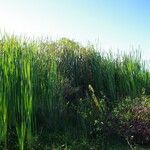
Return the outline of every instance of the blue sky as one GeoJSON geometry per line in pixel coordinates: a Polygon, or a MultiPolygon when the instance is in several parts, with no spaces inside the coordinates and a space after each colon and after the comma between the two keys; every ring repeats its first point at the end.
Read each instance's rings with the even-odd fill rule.
{"type": "Polygon", "coordinates": [[[71,38],[84,44],[90,41],[94,44],[99,44],[101,48],[107,51],[110,49],[115,52],[119,49],[125,51],[129,51],[134,47],[135,49],[141,47],[144,59],[150,59],[150,0],[0,0],[0,28],[2,32],[5,29],[6,32],[25,35],[30,36],[48,36],[54,39],[65,37],[71,38]]]}

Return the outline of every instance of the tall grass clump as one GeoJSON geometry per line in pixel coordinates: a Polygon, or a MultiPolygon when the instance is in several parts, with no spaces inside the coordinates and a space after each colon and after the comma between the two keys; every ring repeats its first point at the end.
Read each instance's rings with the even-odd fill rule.
{"type": "Polygon", "coordinates": [[[47,131],[47,129],[53,129],[57,127],[58,125],[57,121],[62,119],[61,118],[59,113],[60,113],[62,109],[63,105],[63,101],[61,95],[62,95],[62,91],[61,87],[63,82],[63,79],[58,71],[57,66],[56,56],[55,52],[51,50],[51,46],[45,45],[45,43],[41,43],[41,44],[37,49],[36,53],[33,58],[33,62],[32,67],[33,71],[32,72],[32,81],[33,87],[32,85],[33,93],[33,104],[34,102],[33,109],[33,115],[35,131],[43,130],[47,131]],[[56,119],[59,118],[60,116],[60,119],[56,119]]]}
{"type": "Polygon", "coordinates": [[[104,56],[101,52],[95,50],[93,46],[88,46],[90,47],[85,48],[74,42],[70,40],[66,39],[62,39],[57,43],[57,47],[59,51],[60,62],[59,63],[61,72],[63,76],[69,79],[73,87],[78,87],[82,91],[79,96],[85,96],[86,90],[87,92],[89,83],[94,88],[96,96],[101,96],[104,94],[108,99],[108,103],[112,103],[120,99],[120,97],[130,96],[135,97],[141,94],[143,88],[146,88],[146,93],[149,94],[149,88],[148,84],[149,84],[150,75],[149,71],[145,69],[145,66],[141,59],[140,54],[136,53],[114,57],[111,53],[104,56]]]}
{"type": "MultiPolygon", "coordinates": [[[[19,144],[20,149],[24,149],[24,145],[25,139],[29,140],[31,136],[31,126],[32,104],[32,97],[31,76],[31,53],[32,53],[29,47],[25,43],[20,40],[17,40],[14,36],[10,37],[6,36],[2,38],[1,43],[1,75],[1,89],[4,89],[0,91],[2,96],[1,100],[2,104],[1,113],[3,117],[3,124],[2,124],[5,128],[6,129],[1,131],[5,132],[8,130],[13,129],[17,133],[19,144]]],[[[9,136],[9,133],[5,133],[5,136],[9,136]]]]}
{"type": "Polygon", "coordinates": [[[63,107],[63,101],[60,97],[61,93],[61,85],[63,81],[57,69],[57,64],[54,53],[50,54],[44,46],[44,50],[42,43],[39,47],[38,44],[39,43],[27,41],[26,39],[20,39],[14,36],[9,36],[5,35],[7,36],[2,37],[0,51],[1,49],[0,58],[1,56],[0,65],[0,83],[1,81],[0,90],[0,108],[1,118],[0,125],[1,131],[0,136],[1,142],[7,144],[9,138],[13,140],[18,140],[19,149],[23,150],[26,146],[30,146],[32,142],[32,134],[38,134],[42,131],[39,130],[46,130],[46,129],[56,127],[57,123],[56,118],[60,118],[61,107],[63,107]],[[14,134],[15,134],[16,139],[12,139],[14,134]],[[7,132],[12,131],[9,133],[7,132]]]}
{"type": "MultiPolygon", "coordinates": [[[[4,142],[6,145],[5,141],[6,142],[7,131],[8,119],[7,110],[8,112],[8,103],[7,98],[8,100],[8,94],[10,89],[9,88],[9,79],[8,81],[9,72],[7,66],[9,65],[9,61],[4,50],[1,50],[0,57],[0,82],[1,84],[0,89],[0,142],[4,142]]],[[[1,41],[0,45],[1,49],[3,47],[3,43],[1,41]]]]}
{"type": "MultiPolygon", "coordinates": [[[[20,149],[24,150],[24,143],[27,138],[27,141],[30,142],[31,138],[31,130],[32,108],[32,94],[31,75],[31,65],[32,53],[29,46],[28,48],[26,44],[24,44],[20,47],[15,50],[18,51],[16,55],[17,65],[19,65],[15,68],[16,74],[13,76],[17,78],[15,80],[19,83],[17,83],[18,85],[16,91],[17,92],[15,100],[15,110],[17,118],[16,119],[16,129],[18,137],[20,149]]],[[[15,87],[14,88],[15,90],[15,87]]]]}

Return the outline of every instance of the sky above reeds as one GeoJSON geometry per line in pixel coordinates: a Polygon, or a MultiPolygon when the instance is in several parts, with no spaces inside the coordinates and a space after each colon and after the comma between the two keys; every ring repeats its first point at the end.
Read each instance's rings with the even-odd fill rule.
{"type": "Polygon", "coordinates": [[[82,43],[86,43],[89,41],[107,51],[110,49],[115,52],[119,49],[125,51],[129,51],[133,49],[142,49],[142,54],[145,59],[150,59],[150,0],[0,0],[0,28],[2,33],[4,30],[8,33],[20,34],[28,36],[47,36],[53,39],[55,39],[63,37],[67,37],[73,39],[82,43]]]}

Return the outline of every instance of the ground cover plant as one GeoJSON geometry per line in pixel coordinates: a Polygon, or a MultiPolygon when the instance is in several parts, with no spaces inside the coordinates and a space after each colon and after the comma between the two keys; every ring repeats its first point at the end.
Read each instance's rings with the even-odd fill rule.
{"type": "MultiPolygon", "coordinates": [[[[64,38],[57,41],[39,40],[35,41],[13,36],[3,35],[0,41],[0,149],[18,149],[22,150],[27,149],[117,149],[114,145],[113,136],[118,136],[118,141],[122,141],[123,145],[128,144],[122,149],[133,148],[137,144],[148,146],[150,143],[150,80],[150,74],[149,70],[145,68],[144,62],[138,53],[134,53],[127,55],[123,55],[115,57],[110,53],[105,55],[100,51],[96,50],[93,45],[85,47],[74,41],[64,38]]],[[[118,149],[121,147],[117,142],[118,149]]]]}

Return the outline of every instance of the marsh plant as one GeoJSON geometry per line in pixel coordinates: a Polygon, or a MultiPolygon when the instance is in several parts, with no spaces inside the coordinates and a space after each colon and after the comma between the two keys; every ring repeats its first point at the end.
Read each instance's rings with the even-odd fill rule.
{"type": "MultiPolygon", "coordinates": [[[[131,108],[132,104],[126,105],[126,101],[121,100],[128,96],[131,104],[135,98],[141,96],[143,87],[145,90],[145,95],[150,95],[150,72],[145,67],[144,63],[141,59],[140,55],[136,54],[124,55],[115,57],[111,54],[103,55],[102,51],[97,51],[92,45],[85,47],[71,40],[64,38],[54,42],[46,40],[36,40],[29,40],[23,37],[9,36],[6,34],[1,36],[0,45],[0,147],[19,149],[31,149],[35,138],[41,135],[62,132],[69,133],[73,132],[76,138],[81,136],[86,138],[99,132],[102,133],[103,128],[107,123],[107,117],[113,111],[115,116],[120,115],[123,106],[131,108]],[[10,139],[13,143],[10,147],[10,139]]],[[[136,112],[143,117],[143,115],[139,110],[149,111],[149,102],[139,98],[139,103],[131,109],[132,113],[127,112],[119,119],[131,119],[131,115],[135,118],[138,117],[136,112]]],[[[144,115],[145,119],[149,122],[149,117],[144,115]]]]}

